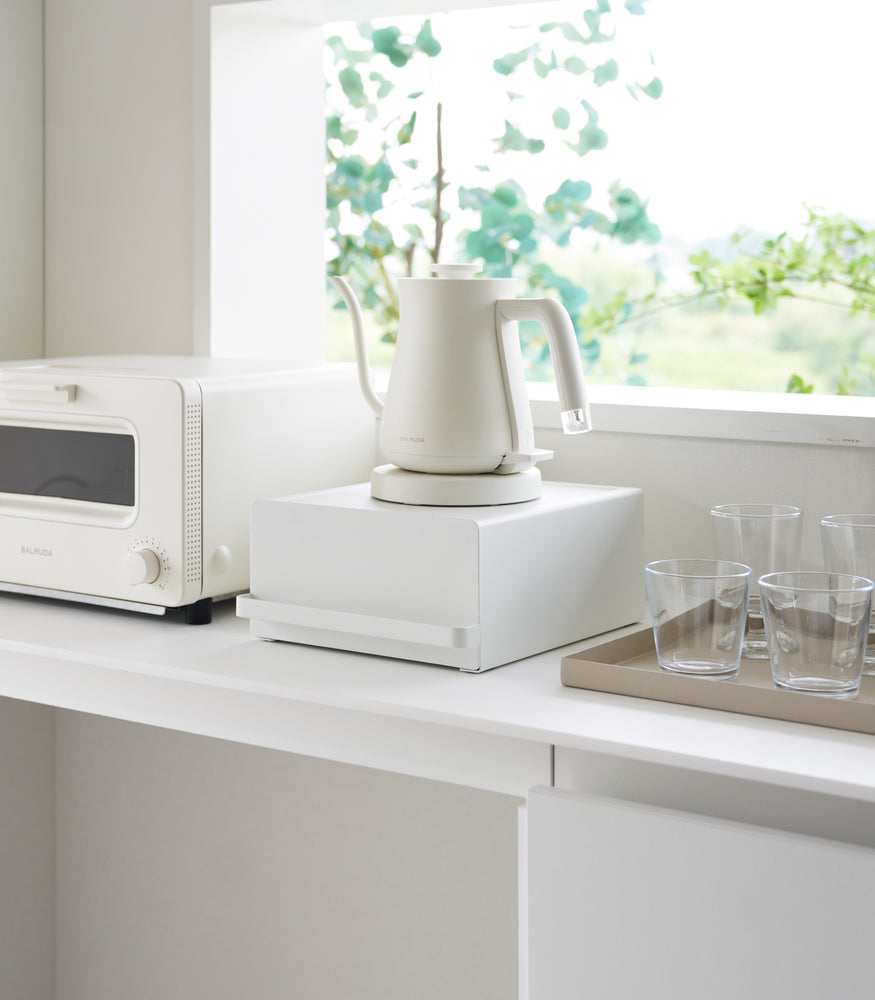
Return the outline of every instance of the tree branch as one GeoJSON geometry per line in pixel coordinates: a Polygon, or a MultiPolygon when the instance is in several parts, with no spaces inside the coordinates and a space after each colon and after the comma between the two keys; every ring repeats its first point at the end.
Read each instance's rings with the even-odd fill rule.
{"type": "Polygon", "coordinates": [[[444,186],[443,150],[442,145],[442,104],[438,101],[437,108],[436,141],[437,170],[435,181],[435,203],[434,212],[435,230],[434,247],[431,255],[433,263],[439,263],[443,231],[442,197],[444,186]]]}

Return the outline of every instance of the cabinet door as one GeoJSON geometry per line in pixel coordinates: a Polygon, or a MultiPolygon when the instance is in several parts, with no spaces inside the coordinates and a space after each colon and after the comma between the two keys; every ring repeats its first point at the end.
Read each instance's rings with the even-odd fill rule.
{"type": "Polygon", "coordinates": [[[652,805],[544,788],[530,791],[526,810],[529,1000],[785,1000],[869,1000],[875,993],[875,970],[871,951],[875,922],[875,849],[652,805]]]}

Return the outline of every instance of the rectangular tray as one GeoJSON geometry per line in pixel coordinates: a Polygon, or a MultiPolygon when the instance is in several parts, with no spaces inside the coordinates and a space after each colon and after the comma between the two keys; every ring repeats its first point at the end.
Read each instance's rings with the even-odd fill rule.
{"type": "Polygon", "coordinates": [[[774,686],[768,660],[742,659],[738,676],[726,679],[678,675],[661,670],[657,663],[652,629],[647,629],[563,657],[561,663],[561,682],[566,686],[776,719],[810,724],[851,731],[875,734],[875,676],[864,676],[857,697],[851,701],[778,689],[774,686]]]}

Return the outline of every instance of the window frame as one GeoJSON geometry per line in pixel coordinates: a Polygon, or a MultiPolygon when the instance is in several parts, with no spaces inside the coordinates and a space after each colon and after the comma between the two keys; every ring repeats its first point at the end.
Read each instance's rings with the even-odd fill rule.
{"type": "MultiPolygon", "coordinates": [[[[595,428],[607,432],[872,448],[875,444],[875,398],[859,397],[594,385],[589,386],[595,428]]],[[[327,0],[317,8],[306,0],[195,0],[196,32],[195,144],[196,182],[203,181],[195,212],[196,346],[197,353],[211,353],[209,326],[217,321],[210,299],[210,265],[213,241],[217,238],[213,215],[216,192],[210,187],[211,129],[222,109],[216,106],[211,86],[212,13],[222,8],[296,24],[312,38],[314,26],[342,20],[427,14],[435,8],[432,0],[327,0]]],[[[559,410],[555,387],[552,383],[528,383],[536,428],[558,428],[559,410]]],[[[324,358],[324,324],[314,331],[312,319],[302,325],[308,330],[292,337],[284,356],[311,360],[320,350],[324,358]]],[[[307,299],[305,313],[324,312],[325,287],[307,271],[295,290],[307,299]]],[[[501,0],[451,0],[443,10],[459,10],[479,7],[516,6],[501,0]]],[[[278,356],[276,339],[261,347],[250,335],[240,349],[250,356],[278,356]]],[[[307,87],[304,78],[297,85],[297,96],[321,101],[322,87],[307,87]]],[[[307,187],[314,185],[316,173],[311,162],[301,177],[307,187]]],[[[318,235],[311,225],[304,239],[315,245],[318,235]]],[[[324,116],[318,154],[321,166],[324,146],[324,116]]]]}

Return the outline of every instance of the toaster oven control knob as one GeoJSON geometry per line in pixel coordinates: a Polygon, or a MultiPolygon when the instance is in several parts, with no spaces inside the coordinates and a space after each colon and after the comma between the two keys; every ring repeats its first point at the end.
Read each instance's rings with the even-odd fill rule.
{"type": "Polygon", "coordinates": [[[139,548],[127,555],[125,564],[127,579],[131,585],[149,584],[157,580],[160,573],[161,565],[158,555],[149,548],[139,548]]]}

